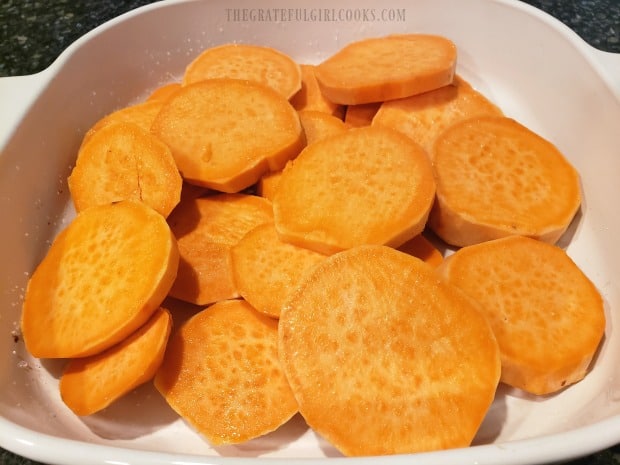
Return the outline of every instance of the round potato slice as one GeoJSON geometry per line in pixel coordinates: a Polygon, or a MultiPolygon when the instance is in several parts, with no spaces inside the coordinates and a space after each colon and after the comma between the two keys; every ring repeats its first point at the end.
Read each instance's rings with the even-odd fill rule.
{"type": "Polygon", "coordinates": [[[310,426],[346,455],[352,456],[408,453],[469,446],[493,400],[500,375],[500,357],[497,343],[488,323],[467,297],[457,289],[440,282],[431,266],[414,257],[385,246],[360,246],[328,257],[303,278],[281,312],[279,326],[279,348],[283,367],[299,405],[300,412],[310,426]]]}
{"type": "Polygon", "coordinates": [[[273,221],[272,203],[261,196],[239,194],[215,194],[202,197],[184,199],[170,216],[168,222],[177,240],[180,256],[180,261],[176,279],[170,291],[170,296],[197,305],[206,305],[240,296],[235,285],[232,271],[230,249],[249,231],[260,224],[273,221]]]}
{"type": "Polygon", "coordinates": [[[92,206],[127,200],[143,201],[164,216],[167,217],[180,200],[182,180],[169,148],[149,132],[132,123],[111,123],[97,130],[80,149],[76,163],[68,179],[68,183],[76,211],[81,211],[92,206]]]}
{"type": "Polygon", "coordinates": [[[120,343],[96,355],[71,360],[64,369],[59,385],[61,397],[67,406],[76,414],[82,416],[93,414],[103,409],[138,386],[152,379],[163,360],[165,350],[172,324],[172,319],[169,310],[160,307],[144,325],[120,343]]]}
{"type": "Polygon", "coordinates": [[[379,244],[397,247],[423,231],[434,198],[435,185],[430,162],[424,150],[408,138],[393,129],[366,127],[346,130],[342,133],[319,140],[307,146],[283,171],[273,202],[275,226],[281,239],[299,246],[308,248],[327,255],[354,246],[366,244],[379,244]]]}
{"type": "Polygon", "coordinates": [[[297,405],[280,365],[277,350],[277,321],[258,312],[243,300],[220,301],[195,315],[180,327],[170,340],[163,362],[154,379],[155,386],[174,410],[214,445],[239,443],[261,436],[276,429],[290,419],[297,411],[297,405]]]}
{"type": "Polygon", "coordinates": [[[436,89],[451,83],[455,72],[457,52],[455,44],[445,37],[425,34],[396,34],[383,37],[369,38],[350,43],[316,67],[316,77],[323,94],[332,102],[349,105],[354,105],[402,98],[436,89]]]}
{"type": "Polygon", "coordinates": [[[135,124],[148,132],[154,120],[161,109],[163,102],[160,100],[150,100],[121,108],[108,114],[96,122],[86,133],[82,141],[83,147],[98,130],[110,124],[117,123],[130,123],[135,124]]]}
{"type": "Polygon", "coordinates": [[[459,76],[455,76],[453,83],[435,90],[405,98],[383,102],[371,121],[373,125],[383,125],[400,131],[410,137],[424,148],[430,156],[435,139],[446,129],[457,122],[477,116],[483,115],[502,116],[502,111],[482,94],[474,89],[469,83],[459,76]]]}
{"type": "Polygon", "coordinates": [[[245,44],[225,44],[219,46],[206,49],[188,65],[183,77],[183,84],[186,85],[207,79],[222,78],[230,78],[257,82],[271,88],[287,99],[296,94],[301,88],[301,70],[299,65],[287,55],[271,47],[245,44]]]}
{"type": "Polygon", "coordinates": [[[268,87],[254,82],[234,79],[209,79],[181,87],[166,101],[153,123],[151,131],[170,147],[178,167],[186,181],[228,193],[238,192],[255,183],[264,172],[282,169],[288,160],[296,156],[305,144],[302,127],[296,111],[284,97],[268,87]]]}
{"type": "Polygon", "coordinates": [[[21,326],[26,347],[33,356],[41,358],[69,358],[93,355],[123,340],[145,323],[165,298],[174,281],[179,261],[179,254],[176,241],[163,216],[141,202],[123,201],[118,203],[92,207],[83,211],[57,236],[46,255],[34,272],[28,284],[23,307],[21,326]]]}
{"type": "Polygon", "coordinates": [[[428,220],[429,228],[448,244],[461,247],[512,235],[527,236],[554,244],[567,229],[581,205],[581,190],[578,172],[554,145],[512,119],[500,116],[481,116],[453,124],[436,139],[431,156],[437,185],[436,200],[428,220]]]}
{"type": "Polygon", "coordinates": [[[499,343],[502,360],[502,382],[538,395],[550,394],[578,381],[584,377],[606,329],[604,304],[599,292],[563,249],[531,238],[512,236],[462,248],[448,258],[439,268],[442,277],[449,283],[459,288],[480,303],[481,309],[491,325],[499,343]]]}
{"type": "Polygon", "coordinates": [[[269,222],[256,227],[243,236],[231,249],[231,266],[235,283],[240,295],[256,309],[273,317],[279,317],[282,306],[288,295],[294,288],[305,272],[324,259],[325,255],[281,241],[278,236],[273,223],[269,222]]]}

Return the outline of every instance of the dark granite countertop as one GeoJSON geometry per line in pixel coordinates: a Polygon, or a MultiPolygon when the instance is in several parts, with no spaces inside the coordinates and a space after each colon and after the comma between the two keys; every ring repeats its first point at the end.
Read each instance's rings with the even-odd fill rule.
{"type": "MultiPolygon", "coordinates": [[[[125,12],[151,2],[146,0],[1,0],[0,5],[0,77],[30,74],[40,71],[46,67],[70,44],[82,35],[102,23],[125,12]]],[[[525,0],[526,2],[547,12],[559,19],[581,36],[586,42],[599,49],[620,54],[620,0],[525,0]]],[[[620,444],[605,451],[567,463],[569,465],[620,465],[620,444]]],[[[33,465],[37,463],[0,449],[0,465],[33,465]]]]}

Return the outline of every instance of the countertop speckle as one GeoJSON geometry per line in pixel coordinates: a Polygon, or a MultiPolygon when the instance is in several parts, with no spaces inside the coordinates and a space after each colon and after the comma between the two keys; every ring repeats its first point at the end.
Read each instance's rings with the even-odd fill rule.
{"type": "MultiPolygon", "coordinates": [[[[2,0],[0,4],[0,76],[14,76],[35,73],[44,69],[70,44],[93,28],[110,19],[135,8],[153,2],[144,0],[2,0]]],[[[588,43],[595,47],[606,51],[620,53],[620,0],[524,0],[528,3],[549,13],[570,27],[588,43]]],[[[604,451],[567,463],[569,465],[620,465],[620,444],[604,451]]],[[[38,463],[15,455],[0,448],[0,465],[34,465],[38,463]]]]}

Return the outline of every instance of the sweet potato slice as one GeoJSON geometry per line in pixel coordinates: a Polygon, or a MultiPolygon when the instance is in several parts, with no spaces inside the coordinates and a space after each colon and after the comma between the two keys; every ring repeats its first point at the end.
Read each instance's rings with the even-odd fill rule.
{"type": "Polygon", "coordinates": [[[279,346],[282,365],[298,403],[300,412],[311,427],[347,456],[409,453],[469,446],[493,400],[500,375],[499,349],[489,324],[467,297],[457,289],[440,282],[429,265],[414,257],[384,246],[360,246],[328,257],[304,277],[283,308],[279,322],[279,346]]]}
{"type": "Polygon", "coordinates": [[[61,397],[65,404],[76,414],[81,416],[90,415],[103,409],[135,388],[151,380],[162,362],[172,323],[170,312],[160,307],[146,323],[120,343],[96,355],[71,360],[65,368],[59,383],[61,397]]]}
{"type": "Polygon", "coordinates": [[[334,103],[325,98],[320,89],[315,74],[316,65],[306,64],[300,64],[301,76],[301,89],[289,100],[295,109],[299,111],[307,110],[310,111],[318,111],[326,113],[342,119],[344,115],[345,106],[334,103]]]}
{"type": "Polygon", "coordinates": [[[350,105],[346,107],[344,122],[350,127],[362,127],[371,125],[374,117],[383,103],[379,102],[373,102],[370,103],[354,105],[350,105]]]}
{"type": "Polygon", "coordinates": [[[205,305],[222,300],[238,297],[238,292],[234,284],[230,260],[230,248],[252,229],[262,223],[273,221],[273,215],[271,202],[261,197],[243,194],[218,194],[208,196],[188,199],[179,204],[167,220],[177,240],[181,258],[176,279],[170,291],[170,296],[199,305],[205,305]]]}
{"type": "Polygon", "coordinates": [[[443,263],[444,258],[442,253],[422,234],[419,234],[399,247],[398,250],[418,258],[434,267],[436,267],[443,263]]]}
{"type": "Polygon", "coordinates": [[[502,111],[482,94],[474,89],[470,84],[459,76],[455,76],[453,84],[442,87],[436,90],[401,99],[383,102],[372,120],[372,125],[384,125],[400,131],[421,145],[430,155],[434,141],[446,128],[459,121],[481,115],[502,116],[502,111]]]}
{"type": "Polygon", "coordinates": [[[436,142],[431,156],[437,185],[437,198],[429,218],[429,227],[447,243],[457,246],[464,246],[511,235],[524,235],[555,244],[568,227],[580,206],[581,194],[578,174],[559,150],[551,143],[510,118],[489,116],[469,119],[453,125],[440,135],[436,142]]]}
{"type": "Polygon", "coordinates": [[[435,186],[430,163],[424,151],[407,137],[391,129],[366,127],[352,129],[308,145],[297,158],[287,165],[280,180],[273,204],[276,229],[282,240],[326,254],[363,244],[383,244],[397,247],[422,232],[434,198],[435,186]]]}
{"type": "Polygon", "coordinates": [[[304,110],[299,112],[300,121],[305,134],[306,143],[310,144],[316,141],[334,134],[340,134],[348,129],[342,121],[336,117],[323,112],[304,110]]]}
{"type": "Polygon", "coordinates": [[[231,249],[232,268],[235,283],[240,295],[256,309],[273,317],[279,317],[282,306],[286,298],[304,274],[315,265],[324,259],[325,255],[281,241],[277,234],[274,224],[270,222],[258,226],[249,232],[235,245],[231,249]]]}
{"type": "Polygon", "coordinates": [[[179,202],[182,188],[182,180],[169,148],[149,132],[132,123],[113,123],[99,129],[79,151],[77,162],[68,179],[68,183],[74,205],[78,212],[95,205],[100,205],[125,200],[142,201],[166,217],[179,202]]]}
{"type": "Polygon", "coordinates": [[[173,409],[214,445],[240,443],[263,435],[276,429],[290,419],[297,411],[297,405],[281,367],[277,351],[278,332],[276,320],[258,312],[243,300],[232,300],[217,303],[192,317],[173,335],[168,345],[163,363],[155,377],[155,386],[173,409]]]}
{"type": "Polygon", "coordinates": [[[33,274],[28,284],[23,307],[21,326],[26,347],[33,356],[41,358],[70,358],[94,355],[123,340],[148,320],[166,296],[175,278],[179,260],[177,244],[163,216],[142,202],[124,201],[118,203],[91,207],[80,213],[54,240],[48,252],[33,274]]]}
{"type": "Polygon", "coordinates": [[[183,86],[207,79],[224,78],[229,78],[256,82],[271,88],[287,99],[296,94],[301,88],[301,71],[299,65],[289,56],[271,47],[245,44],[226,44],[206,49],[200,54],[187,66],[183,78],[183,86]]]}
{"type": "Polygon", "coordinates": [[[150,129],[169,146],[183,177],[189,182],[225,192],[238,192],[255,183],[264,172],[282,169],[287,161],[298,154],[305,144],[298,114],[286,99],[271,89],[253,82],[230,79],[212,79],[185,86],[167,100],[150,129]]]}
{"type": "Polygon", "coordinates": [[[493,328],[500,347],[502,363],[501,380],[505,383],[535,394],[550,394],[582,379],[585,375],[604,333],[605,317],[603,300],[596,287],[561,248],[526,237],[512,236],[462,248],[447,258],[438,270],[443,279],[462,290],[480,304],[481,309],[493,328]]]}
{"type": "Polygon", "coordinates": [[[335,54],[317,66],[316,75],[321,91],[330,101],[341,104],[354,105],[407,97],[439,88],[452,82],[456,65],[457,48],[449,39],[440,36],[423,34],[401,34],[362,40],[348,44],[335,54]]]}
{"type": "Polygon", "coordinates": [[[112,123],[132,123],[139,126],[146,131],[150,131],[150,128],[156,116],[160,111],[163,102],[160,100],[152,100],[138,103],[121,108],[105,116],[96,122],[86,133],[82,142],[82,147],[96,131],[112,123]]]}

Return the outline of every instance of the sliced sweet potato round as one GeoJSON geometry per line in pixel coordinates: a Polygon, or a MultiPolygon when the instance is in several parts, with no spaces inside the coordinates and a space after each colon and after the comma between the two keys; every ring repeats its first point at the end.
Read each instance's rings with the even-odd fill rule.
{"type": "Polygon", "coordinates": [[[402,98],[436,89],[452,82],[455,70],[457,53],[455,43],[444,37],[425,34],[398,34],[382,37],[365,39],[348,44],[332,56],[318,65],[316,69],[316,76],[322,93],[332,102],[341,104],[354,105],[402,98]]]}
{"type": "Polygon", "coordinates": [[[554,244],[562,235],[580,207],[581,195],[579,176],[574,168],[554,145],[511,118],[486,116],[469,119],[455,124],[442,133],[437,140],[431,156],[437,185],[437,198],[429,218],[429,227],[447,243],[457,246],[464,246],[511,235],[524,235],[554,244]]]}
{"type": "Polygon", "coordinates": [[[174,410],[214,445],[240,443],[263,435],[276,429],[290,419],[297,411],[297,405],[279,361],[277,349],[278,333],[276,320],[258,312],[243,300],[232,300],[217,303],[189,319],[172,337],[168,345],[164,360],[154,379],[155,386],[174,410]]]}
{"type": "Polygon", "coordinates": [[[279,317],[282,305],[288,295],[294,288],[296,284],[307,271],[324,259],[325,255],[281,241],[278,236],[273,223],[269,222],[256,227],[249,232],[235,245],[231,249],[232,268],[235,283],[240,295],[256,309],[273,317],[279,317]]]}
{"type": "Polygon", "coordinates": [[[76,164],[67,180],[76,211],[81,211],[92,206],[127,200],[142,201],[166,217],[179,202],[182,188],[182,180],[169,148],[149,132],[132,123],[113,123],[100,128],[79,151],[76,164]]]}
{"type": "Polygon", "coordinates": [[[176,241],[163,216],[142,202],[124,201],[118,203],[91,207],[80,213],[54,240],[48,252],[36,269],[28,283],[23,308],[21,326],[26,347],[33,356],[41,358],[70,358],[94,355],[123,340],[146,322],[166,296],[176,276],[179,258],[176,241]]]}
{"type": "Polygon", "coordinates": [[[249,231],[260,224],[273,221],[273,212],[271,202],[261,197],[243,194],[216,194],[203,197],[184,199],[167,219],[171,229],[177,239],[181,258],[176,279],[170,291],[171,296],[196,305],[205,305],[222,300],[239,297],[233,278],[230,259],[230,248],[235,244],[249,231]]]}
{"type": "Polygon", "coordinates": [[[502,362],[501,380],[505,383],[535,394],[550,394],[582,379],[585,375],[604,333],[605,327],[604,305],[600,293],[562,248],[526,237],[512,236],[462,248],[448,257],[438,270],[447,282],[461,289],[479,303],[482,311],[492,326],[500,347],[502,362]]]}
{"type": "Polygon", "coordinates": [[[118,344],[96,355],[71,360],[65,367],[59,383],[61,397],[65,404],[76,414],[81,416],[90,415],[103,409],[135,388],[151,380],[162,362],[172,323],[170,312],[160,307],[144,325],[118,344]]]}
{"type": "Polygon", "coordinates": [[[170,147],[183,178],[192,183],[229,193],[240,191],[256,182],[264,172],[281,170],[288,160],[298,154],[305,144],[302,128],[296,111],[285,98],[266,86],[252,82],[232,79],[211,79],[184,86],[167,100],[153,123],[151,131],[170,147]]]}
{"type": "Polygon", "coordinates": [[[271,88],[288,100],[301,89],[301,71],[299,66],[291,57],[271,47],[245,44],[225,44],[207,49],[200,54],[187,66],[183,78],[183,85],[195,83],[206,79],[223,78],[229,78],[257,82],[271,88]]]}
{"type": "Polygon", "coordinates": [[[303,278],[282,310],[279,322],[279,348],[283,367],[298,403],[300,412],[311,427],[346,455],[352,456],[408,453],[469,446],[493,400],[500,375],[500,358],[496,340],[487,321],[462,292],[441,282],[429,265],[414,257],[384,246],[360,246],[328,257],[303,278]]]}
{"type": "Polygon", "coordinates": [[[430,163],[424,151],[406,136],[387,128],[366,127],[351,129],[308,145],[297,158],[288,164],[280,179],[273,203],[275,223],[279,235],[282,240],[326,254],[363,244],[383,244],[397,247],[422,232],[434,198],[435,186],[430,163]]]}
{"type": "Polygon", "coordinates": [[[434,141],[446,128],[459,121],[482,115],[502,116],[502,111],[482,94],[474,89],[469,83],[459,76],[455,76],[453,83],[436,90],[401,99],[383,102],[371,121],[373,125],[384,125],[400,131],[421,145],[430,155],[434,141]]]}
{"type": "Polygon", "coordinates": [[[90,138],[90,137],[100,129],[112,123],[132,123],[139,126],[146,131],[150,131],[150,128],[156,116],[159,112],[162,106],[163,101],[156,99],[143,102],[121,108],[108,114],[96,122],[86,133],[82,141],[82,147],[90,138]]]}

